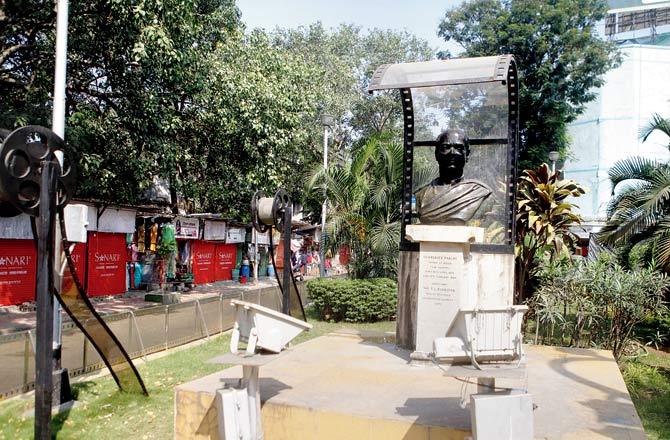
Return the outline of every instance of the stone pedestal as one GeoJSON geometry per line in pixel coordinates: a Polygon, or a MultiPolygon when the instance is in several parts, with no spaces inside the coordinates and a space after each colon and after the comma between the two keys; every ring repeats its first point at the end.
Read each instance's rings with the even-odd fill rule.
{"type": "Polygon", "coordinates": [[[433,350],[433,342],[437,337],[452,336],[466,339],[465,330],[456,318],[460,310],[493,306],[500,307],[511,306],[513,301],[514,256],[510,254],[483,253],[471,250],[471,245],[483,242],[484,228],[457,226],[409,225],[406,232],[407,238],[420,244],[420,253],[404,252],[400,259],[398,313],[398,345],[415,350],[411,357],[417,360],[426,359],[433,350]]]}
{"type": "Polygon", "coordinates": [[[415,346],[416,328],[417,298],[419,259],[419,252],[407,251],[400,251],[399,255],[398,274],[398,295],[396,325],[396,344],[400,347],[409,350],[414,350],[415,346]]]}

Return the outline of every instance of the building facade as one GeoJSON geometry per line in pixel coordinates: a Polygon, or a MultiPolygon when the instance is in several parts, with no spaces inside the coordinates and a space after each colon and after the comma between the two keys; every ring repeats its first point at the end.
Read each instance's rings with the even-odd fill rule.
{"type": "Polygon", "coordinates": [[[668,141],[663,135],[656,133],[645,142],[640,139],[640,130],[649,123],[654,112],[670,118],[670,1],[636,0],[611,0],[608,17],[600,26],[602,37],[615,41],[619,44],[623,57],[622,65],[606,74],[605,83],[599,90],[597,99],[590,103],[577,120],[570,124],[571,152],[563,167],[565,177],[576,181],[585,187],[587,194],[573,201],[578,205],[580,214],[592,225],[596,226],[605,220],[607,205],[612,193],[608,175],[609,170],[617,161],[632,156],[643,156],[664,161],[669,160],[668,141]]]}

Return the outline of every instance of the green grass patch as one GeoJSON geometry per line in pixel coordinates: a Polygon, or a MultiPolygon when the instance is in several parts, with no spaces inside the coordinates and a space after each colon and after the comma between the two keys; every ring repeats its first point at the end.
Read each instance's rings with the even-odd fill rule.
{"type": "MultiPolygon", "coordinates": [[[[229,335],[220,335],[201,345],[171,353],[164,357],[152,360],[138,367],[149,393],[149,397],[128,394],[119,392],[111,376],[73,384],[72,388],[76,396],[77,405],[69,411],[56,416],[52,422],[52,430],[59,439],[78,439],[89,438],[97,440],[112,439],[173,439],[174,395],[175,386],[218,371],[222,366],[205,363],[211,358],[228,351],[229,335]]],[[[33,437],[33,399],[21,398],[0,403],[0,439],[28,439],[33,437]]],[[[315,328],[300,335],[295,342],[299,343],[344,328],[366,331],[395,331],[395,322],[380,322],[372,324],[352,324],[330,323],[308,319],[315,328]]]]}
{"type": "Polygon", "coordinates": [[[640,357],[635,360],[626,361],[621,363],[623,376],[638,413],[643,423],[646,432],[650,440],[670,439],[670,354],[652,350],[648,356],[640,357]]]}

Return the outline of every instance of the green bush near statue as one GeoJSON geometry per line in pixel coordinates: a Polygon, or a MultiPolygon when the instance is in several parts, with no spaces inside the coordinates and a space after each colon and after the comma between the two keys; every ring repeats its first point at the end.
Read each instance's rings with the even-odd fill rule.
{"type": "Polygon", "coordinates": [[[385,278],[367,279],[326,279],[309,280],[306,285],[309,296],[313,303],[314,309],[321,320],[339,322],[373,322],[393,319],[396,313],[397,287],[395,280],[385,278]]]}

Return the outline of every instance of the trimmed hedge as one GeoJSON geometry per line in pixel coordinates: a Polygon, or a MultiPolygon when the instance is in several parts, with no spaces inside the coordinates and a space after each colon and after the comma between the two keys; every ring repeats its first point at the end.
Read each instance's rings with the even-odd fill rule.
{"type": "Polygon", "coordinates": [[[367,279],[341,279],[319,278],[307,282],[306,286],[311,300],[321,320],[340,322],[372,322],[393,319],[396,313],[397,291],[396,281],[387,278],[367,279]]]}

